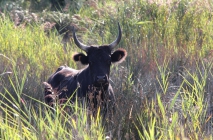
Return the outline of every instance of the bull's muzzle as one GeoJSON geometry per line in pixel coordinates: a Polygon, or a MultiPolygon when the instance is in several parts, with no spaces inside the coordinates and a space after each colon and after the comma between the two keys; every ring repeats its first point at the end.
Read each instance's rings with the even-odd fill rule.
{"type": "Polygon", "coordinates": [[[97,76],[96,79],[97,83],[102,84],[107,82],[107,77],[105,76],[97,76]]]}

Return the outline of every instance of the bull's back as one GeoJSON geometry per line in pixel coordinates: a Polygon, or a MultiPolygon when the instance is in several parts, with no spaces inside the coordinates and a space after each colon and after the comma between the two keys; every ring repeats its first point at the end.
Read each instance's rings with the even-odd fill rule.
{"type": "Polygon", "coordinates": [[[52,87],[54,89],[60,86],[62,82],[70,80],[72,80],[74,77],[78,72],[79,71],[68,67],[65,67],[61,69],[60,70],[55,72],[55,73],[52,74],[48,80],[48,82],[52,87]]]}
{"type": "Polygon", "coordinates": [[[51,97],[57,95],[60,91],[63,88],[74,81],[75,77],[75,76],[78,72],[78,70],[73,69],[66,66],[61,66],[49,77],[48,81],[43,83],[44,85],[45,98],[45,102],[50,105],[54,102],[54,97],[51,97]]]}

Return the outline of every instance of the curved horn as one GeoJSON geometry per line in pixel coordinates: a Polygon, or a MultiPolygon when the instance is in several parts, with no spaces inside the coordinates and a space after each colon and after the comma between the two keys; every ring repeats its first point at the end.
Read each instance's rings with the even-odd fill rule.
{"type": "Polygon", "coordinates": [[[118,36],[116,40],[112,42],[109,46],[111,50],[118,45],[121,39],[122,35],[122,33],[119,22],[118,23],[118,28],[119,32],[118,30],[118,36]]]}
{"type": "Polygon", "coordinates": [[[73,26],[73,36],[75,44],[81,49],[85,51],[86,52],[87,52],[89,47],[86,45],[80,42],[77,37],[75,33],[75,29],[73,26]]]}

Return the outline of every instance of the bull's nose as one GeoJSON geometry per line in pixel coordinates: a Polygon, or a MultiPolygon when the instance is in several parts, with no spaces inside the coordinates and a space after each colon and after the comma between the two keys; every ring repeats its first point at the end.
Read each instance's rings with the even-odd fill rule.
{"type": "Polygon", "coordinates": [[[98,76],[97,75],[96,80],[98,83],[102,83],[106,82],[106,76],[98,76]]]}

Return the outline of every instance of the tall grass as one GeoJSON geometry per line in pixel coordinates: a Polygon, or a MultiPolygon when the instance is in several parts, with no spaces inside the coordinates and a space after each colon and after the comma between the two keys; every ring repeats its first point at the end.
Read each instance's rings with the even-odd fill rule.
{"type": "MultiPolygon", "coordinates": [[[[60,66],[65,64],[71,67],[76,68],[82,67],[73,63],[71,58],[73,53],[78,50],[71,38],[66,46],[61,43],[63,36],[58,34],[56,30],[44,32],[42,22],[38,22],[31,24],[21,23],[20,26],[15,26],[8,16],[0,19],[0,78],[1,130],[0,137],[4,139],[13,139],[15,135],[17,139],[104,139],[108,138],[117,139],[200,139],[212,139],[212,83],[213,79],[212,74],[212,38],[213,34],[212,9],[213,2],[206,0],[196,0],[188,1],[186,0],[174,1],[117,0],[117,1],[108,0],[104,2],[92,0],[81,1],[81,5],[77,9],[71,7],[76,5],[69,5],[71,10],[59,14],[62,16],[67,13],[69,14],[64,21],[75,26],[79,37],[85,44],[106,44],[112,42],[115,38],[117,34],[117,21],[121,25],[123,33],[119,47],[124,48],[129,52],[125,62],[121,64],[112,66],[111,71],[111,78],[112,84],[116,97],[116,112],[111,116],[112,120],[105,120],[101,123],[101,114],[94,118],[88,116],[86,109],[72,104],[67,104],[68,107],[75,111],[71,113],[63,111],[60,106],[52,109],[43,103],[44,100],[42,82],[47,80],[48,76],[60,66]]],[[[39,16],[48,17],[43,13],[39,13],[39,16]]],[[[48,10],[48,14],[55,13],[48,10]]],[[[65,19],[61,18],[53,22],[65,19]]]]}
{"type": "Polygon", "coordinates": [[[23,93],[23,91],[27,77],[26,78],[27,73],[25,73],[23,77],[19,79],[18,75],[21,75],[15,70],[13,71],[15,80],[14,82],[9,76],[9,83],[12,87],[15,93],[11,93],[5,88],[5,93],[0,93],[1,97],[0,108],[1,114],[0,118],[1,122],[1,131],[0,133],[1,139],[104,139],[104,132],[102,127],[99,113],[97,114],[97,118],[92,118],[94,117],[88,115],[86,107],[79,107],[76,101],[76,105],[68,103],[63,106],[58,104],[54,109],[50,107],[44,103],[32,97],[26,93],[23,93]],[[73,110],[72,114],[67,114],[70,112],[65,112],[63,108],[66,107],[73,110]],[[14,98],[14,94],[18,97],[14,98]],[[34,102],[31,101],[34,100],[34,102]]]}

